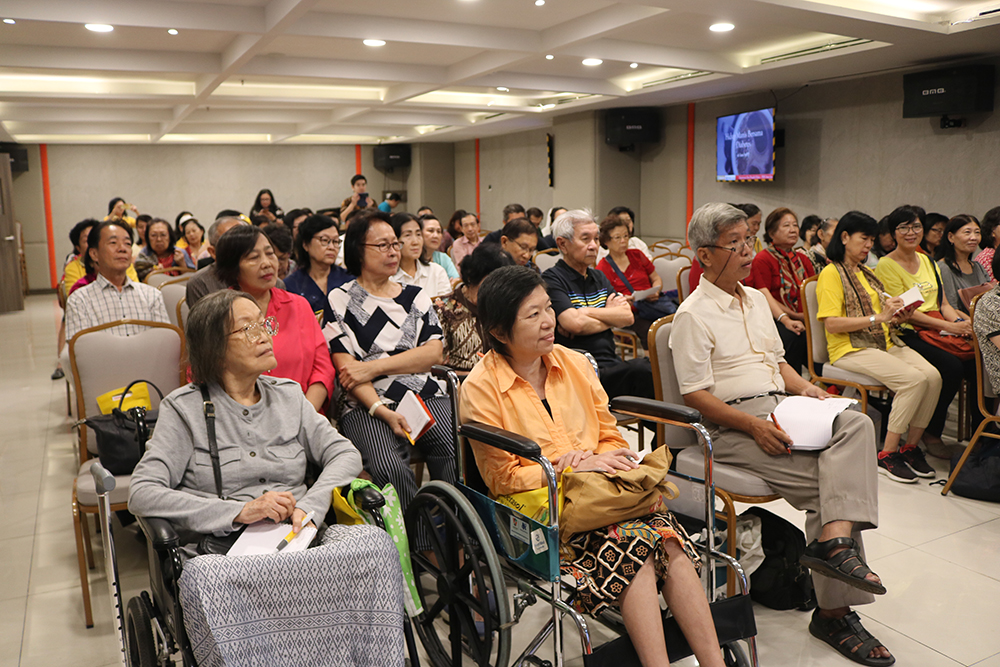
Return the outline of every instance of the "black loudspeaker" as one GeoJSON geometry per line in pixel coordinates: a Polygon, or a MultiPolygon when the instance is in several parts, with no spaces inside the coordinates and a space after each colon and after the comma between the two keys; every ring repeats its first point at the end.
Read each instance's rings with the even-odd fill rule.
{"type": "Polygon", "coordinates": [[[13,143],[0,143],[0,153],[7,153],[10,157],[11,172],[16,173],[27,172],[29,168],[28,157],[28,151],[26,147],[13,143]]]}
{"type": "Polygon", "coordinates": [[[656,143],[660,141],[661,135],[661,122],[659,109],[651,107],[643,108],[624,108],[608,110],[606,114],[606,143],[610,145],[627,146],[639,143],[656,143]]]}
{"type": "Polygon", "coordinates": [[[393,144],[389,145],[375,145],[373,153],[375,169],[384,170],[390,170],[397,167],[409,167],[411,164],[411,144],[393,144]]]}
{"type": "Polygon", "coordinates": [[[993,65],[975,65],[942,69],[908,74],[903,77],[904,93],[903,118],[911,118],[991,112],[994,107],[994,87],[995,69],[993,65]]]}

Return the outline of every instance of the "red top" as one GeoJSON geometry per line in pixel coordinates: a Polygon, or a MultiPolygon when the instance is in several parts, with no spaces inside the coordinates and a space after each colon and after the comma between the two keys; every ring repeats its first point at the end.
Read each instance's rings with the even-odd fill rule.
{"type": "Polygon", "coordinates": [[[315,315],[307,300],[301,296],[273,287],[266,315],[275,317],[278,323],[278,333],[273,339],[273,347],[278,366],[266,375],[294,380],[301,385],[303,392],[312,384],[321,383],[327,388],[328,396],[332,396],[335,373],[328,346],[315,315]]]}
{"type": "MultiPolygon", "coordinates": [[[[697,260],[693,260],[691,268],[688,274],[689,278],[689,285],[690,293],[693,293],[698,286],[702,275],[703,275],[703,269],[697,260]]],[[[752,272],[751,275],[739,282],[745,286],[752,287],[757,287],[753,280],[754,276],[752,272]]]]}
{"type": "Polygon", "coordinates": [[[631,285],[632,289],[628,289],[609,262],[610,254],[598,263],[596,268],[606,275],[616,291],[626,295],[636,291],[648,289],[652,286],[651,276],[655,270],[652,263],[640,249],[629,249],[625,251],[630,264],[622,272],[631,285]]]}
{"type": "MultiPolygon", "coordinates": [[[[787,304],[781,293],[781,267],[778,260],[771,252],[765,250],[758,253],[754,258],[749,283],[759,289],[768,289],[776,301],[787,306],[796,312],[802,312],[799,296],[800,284],[795,284],[791,290],[789,295],[792,302],[787,304]]],[[[796,250],[793,254],[793,261],[804,271],[806,278],[815,275],[815,270],[810,260],[796,250]]]]}

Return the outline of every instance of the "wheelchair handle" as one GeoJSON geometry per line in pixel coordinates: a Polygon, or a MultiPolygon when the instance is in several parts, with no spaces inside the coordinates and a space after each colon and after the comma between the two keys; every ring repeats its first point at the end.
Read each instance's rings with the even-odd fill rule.
{"type": "Polygon", "coordinates": [[[108,493],[114,490],[116,486],[116,481],[113,475],[102,466],[99,461],[94,461],[90,467],[90,471],[95,481],[96,490],[99,495],[108,493]]]}
{"type": "MultiPolygon", "coordinates": [[[[363,511],[370,511],[385,506],[385,498],[378,490],[369,486],[354,490],[354,497],[363,511]]],[[[350,489],[350,486],[344,488],[350,489]]]]}
{"type": "Polygon", "coordinates": [[[700,412],[688,407],[651,399],[632,396],[620,396],[612,399],[610,406],[612,411],[639,418],[667,422],[678,422],[688,424],[700,423],[702,419],[700,412]]]}
{"type": "Polygon", "coordinates": [[[460,426],[459,431],[460,435],[518,456],[529,459],[538,459],[541,455],[540,447],[533,441],[527,438],[493,426],[476,422],[468,422],[460,426]]]}

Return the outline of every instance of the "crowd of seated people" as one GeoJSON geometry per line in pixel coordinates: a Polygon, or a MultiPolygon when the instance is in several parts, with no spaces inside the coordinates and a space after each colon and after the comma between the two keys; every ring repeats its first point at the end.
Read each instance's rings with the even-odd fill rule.
{"type": "MultiPolygon", "coordinates": [[[[653,371],[647,358],[621,359],[612,330],[675,313],[645,243],[634,234],[635,212],[624,206],[612,208],[599,226],[590,211],[508,205],[493,232],[483,234],[478,214],[459,208],[446,227],[430,208],[390,215],[376,206],[360,173],[343,205],[317,214],[304,207],[282,212],[269,189],[260,190],[248,217],[235,210],[222,210],[207,228],[185,210],[170,224],[115,197],[105,221],[86,219],[72,228],[62,283],[67,296],[62,341],[86,328],[126,318],[168,322],[161,292],[139,280],[153,272],[198,268],[186,281],[192,370],[199,362],[217,403],[256,406],[264,430],[288,426],[268,419],[272,409],[298,389],[291,416],[309,405],[312,434],[288,436],[320,465],[326,456],[311,438],[348,447],[377,485],[393,484],[405,509],[419,488],[409,462],[414,446],[423,454],[432,479],[455,481],[451,404],[430,368],[441,362],[463,374],[462,416],[532,436],[558,469],[614,470],[633,465],[607,407],[611,397],[626,395],[653,398],[653,371]],[[436,424],[414,441],[398,406],[409,391],[422,398],[436,424]],[[540,273],[532,257],[551,247],[559,254],[556,265],[540,273]],[[205,333],[227,327],[226,336],[209,344],[205,333]],[[654,292],[636,304],[630,294],[651,288],[654,292]],[[599,368],[597,374],[579,352],[589,352],[599,368]],[[193,334],[209,352],[196,353],[193,334]]],[[[949,409],[964,378],[975,391],[975,363],[960,345],[976,334],[991,384],[1000,384],[1000,290],[994,282],[1000,206],[985,214],[982,225],[973,215],[943,216],[900,205],[879,222],[864,212],[802,219],[785,206],[764,215],[756,205],[705,204],[689,222],[693,291],[676,310],[671,345],[684,401],[700,411],[715,441],[715,460],[752,471],[806,516],[807,554],[820,602],[809,631],[852,659],[871,665],[892,664],[890,652],[864,629],[852,607],[870,602],[885,589],[865,562],[861,533],[877,525],[877,475],[902,483],[936,476],[924,454],[950,456],[942,436],[949,409]],[[789,450],[790,438],[766,418],[787,394],[824,398],[828,391],[802,379],[806,348],[803,282],[817,275],[818,322],[825,332],[830,365],[874,378],[892,392],[882,439],[869,418],[851,410],[837,417],[832,445],[818,455],[789,450]],[[906,306],[901,297],[916,286],[923,302],[906,306]],[[969,299],[981,293],[973,323],[969,299]],[[949,333],[954,346],[939,343],[949,333]]],[[[629,630],[645,633],[636,647],[651,665],[659,659],[660,637],[644,624],[657,589],[672,607],[690,597],[688,637],[704,665],[716,662],[714,638],[686,535],[669,513],[648,516],[628,529],[653,557],[634,564],[622,588],[605,585],[621,572],[594,565],[593,554],[610,546],[634,554],[614,526],[575,537],[563,566],[574,576],[589,611],[620,605],[629,630]]],[[[228,527],[267,515],[300,520],[313,497],[293,474],[285,491],[258,488],[252,474],[221,515],[228,527]]],[[[162,514],[161,501],[184,489],[172,444],[158,436],[133,483],[134,510],[162,514]]],[[[541,477],[524,460],[476,445],[476,460],[493,494],[537,489],[541,477]]],[[[183,403],[201,406],[194,383],[168,397],[167,422],[187,419],[183,403]]],[[[110,331],[133,336],[142,328],[123,325],[110,331]]],[[[415,535],[416,548],[429,549],[428,535],[415,535]]],[[[970,398],[974,425],[983,418],[970,398]]]]}

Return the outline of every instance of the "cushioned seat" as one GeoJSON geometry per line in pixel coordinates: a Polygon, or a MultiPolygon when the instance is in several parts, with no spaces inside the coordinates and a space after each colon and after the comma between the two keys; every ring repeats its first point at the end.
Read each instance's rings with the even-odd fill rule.
{"type": "Polygon", "coordinates": [[[867,386],[881,386],[882,384],[879,380],[863,374],[849,371],[837,367],[829,363],[823,363],[823,376],[828,378],[853,382],[867,386]]]}
{"type": "MultiPolygon", "coordinates": [[[[732,494],[760,497],[774,495],[774,490],[760,478],[750,473],[737,468],[716,462],[713,469],[715,486],[732,494]]],[[[694,477],[700,478],[704,477],[704,457],[703,450],[699,447],[689,447],[681,450],[677,457],[677,472],[694,477]]]]}
{"type": "MultiPolygon", "coordinates": [[[[89,506],[97,506],[97,493],[94,479],[90,471],[90,467],[95,459],[91,459],[81,465],[77,479],[77,499],[79,503],[89,506]]],[[[131,475],[115,475],[116,487],[110,494],[110,501],[112,505],[127,503],[131,475]]]]}

